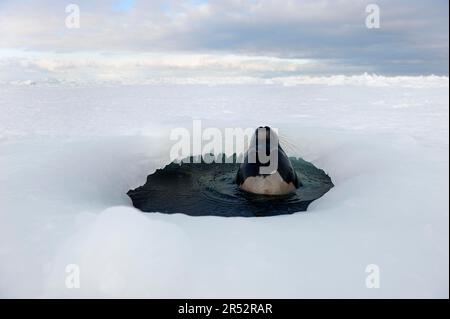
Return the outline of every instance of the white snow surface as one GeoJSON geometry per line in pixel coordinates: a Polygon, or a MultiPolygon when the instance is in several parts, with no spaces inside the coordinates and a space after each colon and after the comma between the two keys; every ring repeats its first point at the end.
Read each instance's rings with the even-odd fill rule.
{"type": "Polygon", "coordinates": [[[143,85],[104,84],[90,85],[30,85],[0,84],[0,297],[64,298],[83,297],[169,297],[190,298],[219,297],[312,298],[340,298],[449,297],[449,99],[448,78],[424,77],[406,81],[374,76],[369,82],[332,76],[309,82],[292,79],[283,82],[198,84],[155,83],[143,85]],[[191,128],[193,119],[202,119],[204,127],[251,127],[271,125],[290,141],[289,154],[301,156],[328,172],[336,186],[309,207],[308,212],[265,218],[192,217],[181,214],[142,213],[133,208],[125,192],[144,183],[147,175],[169,162],[170,130],[177,127],[191,128]],[[66,288],[66,265],[77,264],[80,270],[80,288],[66,288]],[[366,266],[376,264],[380,271],[380,288],[366,288],[366,266]]]}

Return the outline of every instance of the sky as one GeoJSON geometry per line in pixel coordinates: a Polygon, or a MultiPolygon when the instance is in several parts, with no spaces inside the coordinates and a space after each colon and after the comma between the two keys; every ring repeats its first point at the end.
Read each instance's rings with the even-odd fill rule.
{"type": "Polygon", "coordinates": [[[216,1],[200,0],[179,1],[108,0],[91,1],[87,0],[58,1],[50,0],[0,0],[0,80],[16,80],[47,78],[97,79],[173,77],[234,76],[267,77],[344,74],[349,75],[366,73],[384,75],[448,75],[449,44],[449,2],[445,0],[367,0],[220,0],[216,1]],[[369,14],[366,10],[368,4],[376,4],[379,9],[379,28],[368,28],[365,23],[369,14]],[[65,12],[70,3],[79,7],[79,27],[67,27],[66,21],[73,11],[65,12]]]}

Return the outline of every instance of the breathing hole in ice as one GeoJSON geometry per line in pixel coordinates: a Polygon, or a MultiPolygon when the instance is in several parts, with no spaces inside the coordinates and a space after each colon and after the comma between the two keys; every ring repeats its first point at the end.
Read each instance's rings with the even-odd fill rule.
{"type": "Polygon", "coordinates": [[[179,163],[173,162],[161,169],[148,176],[145,184],[127,193],[135,207],[145,212],[180,213],[195,216],[252,217],[272,216],[306,211],[311,202],[321,197],[333,187],[332,179],[322,170],[317,168],[312,164],[300,158],[289,158],[303,185],[291,194],[279,196],[271,196],[251,194],[241,190],[235,183],[235,176],[240,164],[235,161],[237,156],[233,155],[231,163],[225,161],[210,163],[205,163],[201,157],[199,163],[195,163],[194,158],[190,156],[189,161],[184,160],[179,163]]]}

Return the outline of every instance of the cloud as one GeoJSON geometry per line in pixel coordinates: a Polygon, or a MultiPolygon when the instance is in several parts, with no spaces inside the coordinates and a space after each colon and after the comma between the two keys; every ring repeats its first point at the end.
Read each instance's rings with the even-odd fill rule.
{"type": "Polygon", "coordinates": [[[47,78],[61,79],[78,81],[87,76],[93,80],[114,80],[133,79],[147,80],[152,77],[221,76],[242,76],[265,77],[283,74],[296,74],[309,71],[318,67],[319,62],[306,59],[292,59],[262,56],[226,54],[220,53],[211,54],[187,53],[160,53],[146,54],[142,53],[114,54],[102,54],[98,53],[78,54],[61,53],[56,54],[31,53],[27,55],[22,54],[18,56],[13,54],[8,57],[0,58],[0,71],[3,70],[3,79],[1,75],[0,80],[17,80],[17,76],[7,77],[7,74],[24,74],[23,80],[30,79],[30,75],[45,74],[47,78]]]}
{"type": "MultiPolygon", "coordinates": [[[[279,72],[340,73],[350,74],[368,72],[387,74],[448,74],[448,2],[441,0],[429,2],[400,0],[395,2],[384,0],[377,1],[381,15],[381,29],[369,29],[365,27],[366,6],[370,1],[294,0],[257,0],[181,1],[177,0],[161,1],[137,1],[124,0],[76,1],[81,11],[80,29],[67,29],[64,24],[65,16],[65,5],[59,1],[44,0],[34,1],[7,1],[0,2],[0,51],[8,49],[47,53],[49,58],[58,59],[57,54],[85,54],[91,52],[100,52],[134,56],[139,54],[198,55],[217,55],[219,60],[226,61],[224,56],[267,57],[266,62],[273,58],[274,68],[280,68],[280,59],[286,59],[285,65],[292,65],[293,61],[314,61],[315,68],[293,67],[279,72]]],[[[246,68],[230,63],[231,71],[246,68]]],[[[262,68],[251,62],[249,68],[262,68]]]]}

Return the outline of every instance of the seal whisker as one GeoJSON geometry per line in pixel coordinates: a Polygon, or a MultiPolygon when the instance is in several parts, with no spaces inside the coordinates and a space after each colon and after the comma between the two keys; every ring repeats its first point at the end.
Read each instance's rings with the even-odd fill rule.
{"type": "Polygon", "coordinates": [[[291,155],[295,155],[296,156],[300,153],[299,150],[298,146],[290,141],[290,138],[284,135],[280,134],[279,135],[279,140],[282,147],[285,148],[288,153],[291,153],[291,155]]]}

